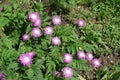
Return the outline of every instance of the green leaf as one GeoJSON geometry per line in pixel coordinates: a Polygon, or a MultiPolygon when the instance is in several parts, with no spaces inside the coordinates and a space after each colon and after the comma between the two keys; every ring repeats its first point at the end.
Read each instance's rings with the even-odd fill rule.
{"type": "Polygon", "coordinates": [[[4,26],[9,23],[9,19],[5,17],[0,17],[0,29],[4,26]]]}
{"type": "Polygon", "coordinates": [[[34,73],[32,69],[28,69],[27,74],[29,79],[31,79],[33,77],[34,73]]]}
{"type": "Polygon", "coordinates": [[[18,63],[12,62],[14,63],[9,64],[8,67],[10,69],[18,69],[18,63]]]}

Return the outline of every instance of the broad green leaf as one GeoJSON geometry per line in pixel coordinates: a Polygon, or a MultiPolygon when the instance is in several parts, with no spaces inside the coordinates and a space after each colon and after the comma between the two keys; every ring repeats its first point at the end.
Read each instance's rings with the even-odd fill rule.
{"type": "Polygon", "coordinates": [[[9,23],[9,19],[5,17],[0,17],[0,29],[4,26],[9,23]]]}

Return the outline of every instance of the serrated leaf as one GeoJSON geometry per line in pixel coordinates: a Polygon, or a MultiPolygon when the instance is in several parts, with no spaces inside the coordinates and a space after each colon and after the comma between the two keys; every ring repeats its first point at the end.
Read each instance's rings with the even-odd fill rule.
{"type": "Polygon", "coordinates": [[[29,79],[31,79],[33,77],[34,73],[35,72],[31,69],[28,69],[27,74],[29,79]]]}
{"type": "Polygon", "coordinates": [[[9,64],[8,67],[10,69],[17,69],[18,67],[18,63],[14,63],[16,62],[9,64]]]}

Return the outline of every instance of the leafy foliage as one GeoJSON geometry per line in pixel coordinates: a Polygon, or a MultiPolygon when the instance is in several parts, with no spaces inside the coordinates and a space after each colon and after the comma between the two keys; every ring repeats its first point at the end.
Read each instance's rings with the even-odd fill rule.
{"type": "MultiPolygon", "coordinates": [[[[7,79],[8,80],[55,80],[59,78],[53,76],[52,72],[57,70],[57,71],[61,72],[63,67],[68,66],[73,68],[74,72],[74,77],[69,80],[75,80],[84,79],[79,73],[78,75],[78,70],[82,70],[82,71],[86,72],[90,70],[91,66],[88,66],[87,62],[84,60],[78,60],[76,56],[78,51],[82,50],[86,52],[93,52],[95,56],[101,57],[102,56],[114,52],[119,52],[120,42],[119,21],[119,10],[120,6],[118,5],[119,1],[120,0],[112,1],[114,0],[107,1],[109,0],[101,1],[99,5],[98,4],[99,0],[46,0],[46,4],[50,4],[46,6],[44,6],[42,2],[40,2],[29,0],[22,0],[18,1],[13,0],[9,1],[9,5],[7,4],[2,4],[3,10],[0,14],[0,69],[5,75],[7,79]],[[28,13],[35,11],[39,13],[42,20],[42,24],[40,27],[43,33],[45,27],[49,25],[50,25],[54,28],[54,32],[52,36],[47,36],[43,34],[40,38],[36,39],[31,36],[31,30],[33,27],[28,19],[28,13]],[[68,24],[67,25],[63,23],[63,24],[58,26],[54,26],[51,21],[51,16],[47,13],[43,11],[48,7],[53,8],[53,5],[56,6],[56,10],[57,14],[61,14],[64,20],[62,21],[68,24]],[[23,53],[29,52],[31,51],[35,51],[37,56],[33,59],[33,63],[29,67],[25,67],[19,63],[18,57],[23,53]],[[74,59],[72,63],[68,64],[65,64],[63,60],[64,53],[65,53],[68,52],[72,55],[74,59]],[[53,36],[59,36],[62,42],[63,43],[59,46],[53,46],[51,42],[51,40],[53,36]],[[86,25],[82,28],[77,26],[76,23],[79,18],[81,18],[85,19],[86,25]],[[22,39],[22,35],[26,33],[31,37],[29,41],[23,41],[22,39]],[[85,9],[78,5],[87,5],[87,9],[85,9]],[[92,21],[95,20],[95,22],[92,21]],[[62,14],[65,13],[67,14],[62,14]],[[93,19],[90,18],[92,17],[93,19]]],[[[114,79],[119,80],[120,71],[111,72],[113,71],[108,72],[106,72],[110,70],[106,69],[108,70],[103,71],[104,77],[102,74],[100,70],[96,70],[96,78],[99,79],[104,80],[112,80],[114,79]],[[101,79],[101,75],[103,78],[101,79]]],[[[60,76],[59,80],[64,80],[64,78],[60,76]]]]}

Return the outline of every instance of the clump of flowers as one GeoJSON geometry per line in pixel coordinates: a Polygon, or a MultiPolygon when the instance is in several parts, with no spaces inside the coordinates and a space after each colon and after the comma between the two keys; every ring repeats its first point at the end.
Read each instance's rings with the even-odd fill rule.
{"type": "Polygon", "coordinates": [[[56,15],[57,16],[53,16],[52,21],[54,25],[60,25],[62,21],[60,16],[56,15]]]}
{"type": "Polygon", "coordinates": [[[53,31],[54,31],[53,27],[49,26],[48,26],[44,28],[44,31],[45,35],[49,35],[48,36],[52,35],[53,31]]]}
{"type": "Polygon", "coordinates": [[[57,36],[56,36],[52,38],[52,44],[55,45],[60,45],[61,43],[61,41],[59,37],[57,36]]]}
{"type": "Polygon", "coordinates": [[[0,73],[0,80],[6,80],[6,79],[5,75],[1,72],[0,73]]]}
{"type": "Polygon", "coordinates": [[[87,59],[85,60],[90,61],[90,64],[91,62],[93,66],[96,67],[100,67],[101,63],[100,60],[95,58],[95,60],[93,54],[89,52],[88,53],[82,52],[84,51],[79,51],[77,54],[78,58],[81,59],[87,59]]]}
{"type": "Polygon", "coordinates": [[[28,17],[29,19],[32,23],[32,25],[36,27],[41,26],[41,24],[42,22],[38,12],[33,12],[31,13],[30,13],[28,17]]]}
{"type": "Polygon", "coordinates": [[[84,52],[83,51],[79,51],[77,54],[78,58],[81,59],[85,59],[85,55],[86,56],[84,52]]]}
{"type": "Polygon", "coordinates": [[[64,67],[62,70],[62,73],[63,77],[67,78],[71,78],[73,76],[73,72],[72,68],[68,67],[64,67]]]}
{"type": "Polygon", "coordinates": [[[24,34],[22,37],[23,40],[26,41],[30,39],[30,36],[28,34],[24,34]]]}
{"type": "Polygon", "coordinates": [[[96,58],[92,60],[92,65],[97,68],[100,67],[101,63],[99,59],[96,58]]]}
{"type": "Polygon", "coordinates": [[[42,31],[38,28],[33,28],[31,34],[32,32],[32,36],[36,38],[40,37],[42,35],[42,31]]]}
{"type": "Polygon", "coordinates": [[[67,63],[71,63],[73,58],[71,54],[69,53],[65,53],[64,56],[64,62],[67,63]]]}
{"type": "Polygon", "coordinates": [[[79,19],[78,22],[77,22],[79,27],[83,27],[85,24],[84,20],[79,19]]]}

